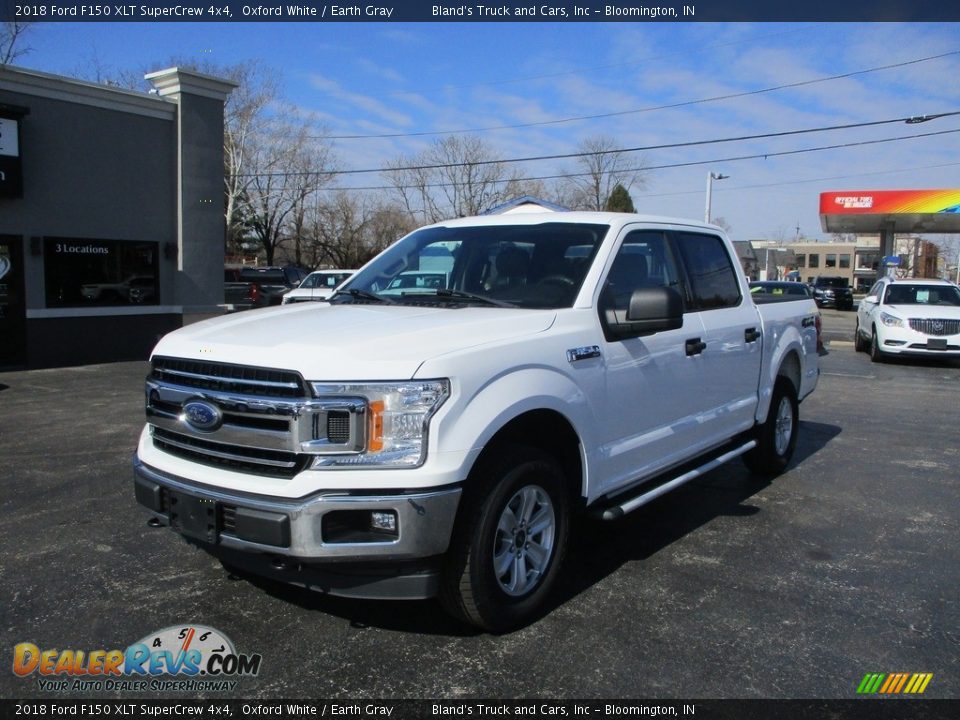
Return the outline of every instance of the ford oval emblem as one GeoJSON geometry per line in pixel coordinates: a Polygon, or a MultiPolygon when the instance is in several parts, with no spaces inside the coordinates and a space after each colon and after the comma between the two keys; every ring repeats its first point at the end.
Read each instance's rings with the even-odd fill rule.
{"type": "Polygon", "coordinates": [[[180,419],[195,430],[210,432],[219,428],[223,421],[223,415],[218,407],[206,401],[200,400],[192,400],[183,405],[180,419]]]}

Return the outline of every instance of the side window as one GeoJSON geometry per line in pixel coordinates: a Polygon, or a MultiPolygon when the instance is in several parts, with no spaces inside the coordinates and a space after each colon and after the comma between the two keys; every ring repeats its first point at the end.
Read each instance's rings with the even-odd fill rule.
{"type": "Polygon", "coordinates": [[[675,263],[663,233],[659,231],[633,231],[626,237],[617,254],[606,280],[602,302],[605,308],[623,311],[627,309],[632,292],[638,288],[655,287],[678,287],[678,275],[675,263]]]}
{"type": "Polygon", "coordinates": [[[741,300],[739,284],[729,256],[721,238],[714,235],[694,233],[678,233],[680,253],[683,259],[692,288],[694,303],[697,309],[704,310],[737,306],[741,300]]]}

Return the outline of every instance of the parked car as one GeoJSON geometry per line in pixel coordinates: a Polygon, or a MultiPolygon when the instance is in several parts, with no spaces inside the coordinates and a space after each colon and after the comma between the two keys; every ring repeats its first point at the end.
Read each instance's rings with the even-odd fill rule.
{"type": "Polygon", "coordinates": [[[799,296],[810,298],[812,295],[812,290],[805,284],[800,282],[784,281],[752,281],[749,285],[751,294],[755,298],[769,296],[774,298],[784,296],[794,297],[799,296]]]}
{"type": "Polygon", "coordinates": [[[241,310],[264,307],[281,304],[284,294],[299,286],[307,274],[305,270],[295,267],[285,267],[265,266],[261,267],[226,268],[224,294],[226,304],[236,310],[241,310]]]}
{"type": "Polygon", "coordinates": [[[846,278],[835,276],[817,276],[811,286],[814,298],[819,307],[833,307],[839,310],[853,309],[853,293],[846,278]]]}
{"type": "Polygon", "coordinates": [[[876,283],[859,305],[855,334],[855,350],[860,351],[869,350],[872,361],[878,362],[891,355],[906,355],[960,358],[960,287],[950,282],[928,279],[903,279],[883,278],[876,283]]]}
{"type": "Polygon", "coordinates": [[[547,608],[575,534],[573,518],[579,511],[612,522],[725,462],[742,457],[752,472],[770,477],[785,471],[797,444],[800,403],[819,383],[817,308],[811,298],[756,304],[729,238],[715,225],[622,213],[560,212],[461,218],[417,230],[387,248],[318,308],[297,305],[193,324],[165,335],[154,350],[146,383],[146,420],[134,461],[134,496],[154,517],[232,568],[351,598],[420,599],[436,596],[452,615],[488,630],[501,632],[532,621],[547,608]],[[455,262],[435,274],[423,266],[441,247],[455,262]]]}
{"type": "Polygon", "coordinates": [[[155,279],[150,276],[131,276],[120,282],[106,283],[89,283],[81,286],[81,296],[88,301],[104,303],[116,303],[139,302],[143,301],[131,296],[131,288],[138,288],[155,287],[155,279]]]}
{"type": "Polygon", "coordinates": [[[283,296],[282,304],[288,304],[306,301],[326,300],[332,295],[336,288],[354,274],[357,270],[329,269],[315,271],[309,274],[298,287],[288,292],[283,296]]]}
{"type": "Polygon", "coordinates": [[[447,273],[431,271],[406,271],[401,273],[389,283],[385,289],[379,293],[383,295],[400,295],[404,293],[426,291],[431,292],[439,288],[447,288],[447,273]]]}

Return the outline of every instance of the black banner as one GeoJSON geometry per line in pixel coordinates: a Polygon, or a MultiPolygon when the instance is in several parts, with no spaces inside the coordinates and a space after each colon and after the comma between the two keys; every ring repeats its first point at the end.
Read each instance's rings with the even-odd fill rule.
{"type": "Polygon", "coordinates": [[[195,718],[199,720],[222,718],[343,718],[405,720],[429,718],[534,718],[538,719],[575,718],[686,718],[690,720],[750,720],[754,719],[797,720],[951,720],[960,714],[960,700],[912,700],[894,699],[824,700],[559,700],[534,699],[512,700],[248,700],[223,700],[213,697],[206,700],[0,700],[0,720],[29,717],[138,718],[195,718]]]}
{"type": "Polygon", "coordinates": [[[334,3],[303,0],[289,2],[217,0],[194,2],[187,0],[151,0],[129,4],[120,3],[80,2],[76,0],[38,1],[0,0],[0,21],[45,22],[257,22],[587,22],[707,22],[730,21],[777,22],[801,21],[866,22],[939,22],[960,20],[960,3],[935,0],[811,0],[801,3],[784,3],[765,0],[665,0],[656,3],[645,0],[591,0],[539,2],[497,2],[489,4],[474,4],[452,0],[406,0],[369,2],[354,4],[347,2],[334,3]]]}

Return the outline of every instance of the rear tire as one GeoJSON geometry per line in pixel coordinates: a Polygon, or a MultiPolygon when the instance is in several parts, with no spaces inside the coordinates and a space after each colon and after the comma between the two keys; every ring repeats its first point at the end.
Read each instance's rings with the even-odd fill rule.
{"type": "Polygon", "coordinates": [[[754,475],[769,478],[777,477],[787,468],[796,447],[799,418],[797,394],[792,381],[780,375],[776,380],[766,421],[757,427],[755,436],[757,447],[743,455],[744,463],[754,475]]]}
{"type": "Polygon", "coordinates": [[[447,611],[462,620],[491,632],[503,632],[527,624],[537,616],[557,579],[566,552],[570,523],[570,498],[563,472],[555,459],[538,449],[518,445],[506,447],[472,473],[463,496],[450,548],[445,558],[441,581],[440,600],[447,611]]]}

